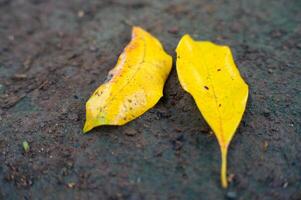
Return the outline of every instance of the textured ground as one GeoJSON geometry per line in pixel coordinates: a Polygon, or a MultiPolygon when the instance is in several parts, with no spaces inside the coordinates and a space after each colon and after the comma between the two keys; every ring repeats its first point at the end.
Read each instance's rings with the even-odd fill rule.
{"type": "Polygon", "coordinates": [[[300,82],[301,40],[301,0],[254,0],[234,1],[191,0],[183,1],[177,0],[127,1],[123,0],[105,1],[66,0],[62,1],[26,0],[0,0],[0,195],[0,199],[210,199],[275,200],[301,199],[301,108],[300,82]],[[118,56],[130,39],[131,25],[139,25],[158,37],[168,52],[174,56],[174,50],[183,33],[189,33],[196,39],[212,41],[230,46],[242,75],[250,87],[250,96],[244,118],[230,147],[228,172],[232,178],[228,191],[221,189],[219,180],[220,154],[216,139],[202,118],[192,98],[180,87],[174,67],[165,88],[165,95],[155,107],[141,117],[123,127],[100,127],[85,135],[81,134],[85,118],[84,103],[97,86],[104,81],[108,72],[114,65],[118,56]],[[21,146],[24,140],[29,141],[31,151],[25,154],[21,146]]]}

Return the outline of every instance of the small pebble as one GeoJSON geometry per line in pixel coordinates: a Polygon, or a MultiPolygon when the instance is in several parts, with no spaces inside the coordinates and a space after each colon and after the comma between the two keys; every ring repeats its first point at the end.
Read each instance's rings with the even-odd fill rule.
{"type": "Polygon", "coordinates": [[[67,184],[68,188],[74,188],[75,187],[75,183],[73,182],[71,182],[67,184]]]}
{"type": "Polygon", "coordinates": [[[288,184],[288,182],[286,182],[283,184],[283,188],[287,188],[288,184]]]}
{"type": "Polygon", "coordinates": [[[232,191],[228,191],[226,195],[227,199],[232,199],[230,200],[235,199],[237,198],[237,196],[236,192],[232,191]]]}
{"type": "Polygon", "coordinates": [[[168,32],[172,34],[178,34],[179,31],[177,27],[173,27],[169,29],[168,32]]]}
{"type": "Polygon", "coordinates": [[[14,35],[9,35],[8,38],[10,41],[14,41],[15,38],[14,35]]]}
{"type": "Polygon", "coordinates": [[[266,109],[263,111],[263,115],[266,117],[270,117],[270,111],[266,109]]]}
{"type": "Polygon", "coordinates": [[[27,75],[25,74],[16,74],[11,78],[14,80],[23,80],[27,79],[27,75]]]}
{"type": "Polygon", "coordinates": [[[0,95],[4,93],[5,87],[4,89],[4,85],[0,84],[0,95]]]}
{"type": "Polygon", "coordinates": [[[79,118],[78,114],[74,113],[69,113],[68,116],[69,119],[73,121],[78,121],[79,119],[79,118]]]}
{"type": "Polygon", "coordinates": [[[97,51],[97,47],[95,46],[90,46],[89,49],[92,53],[93,52],[97,51]]]}
{"type": "Polygon", "coordinates": [[[266,151],[267,150],[269,145],[267,141],[265,141],[263,145],[264,151],[266,151]]]}
{"type": "Polygon", "coordinates": [[[127,128],[125,131],[125,134],[128,136],[135,136],[137,132],[135,129],[131,128],[127,128]]]}
{"type": "Polygon", "coordinates": [[[230,175],[229,173],[228,180],[229,183],[233,182],[233,181],[235,177],[235,175],[231,173],[230,175]]]}
{"type": "Polygon", "coordinates": [[[80,10],[78,13],[78,17],[81,18],[85,15],[84,11],[80,10]]]}

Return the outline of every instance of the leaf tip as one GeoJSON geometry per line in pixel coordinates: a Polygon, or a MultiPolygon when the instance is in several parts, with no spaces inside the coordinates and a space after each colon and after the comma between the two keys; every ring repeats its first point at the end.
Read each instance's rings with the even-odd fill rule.
{"type": "Polygon", "coordinates": [[[94,128],[98,126],[112,124],[110,120],[108,120],[107,116],[103,113],[102,112],[100,113],[94,112],[98,110],[95,106],[94,108],[93,100],[90,99],[87,103],[86,106],[86,120],[84,125],[83,132],[86,133],[93,129],[94,128]]]}
{"type": "Polygon", "coordinates": [[[86,133],[91,130],[95,127],[99,125],[96,123],[97,115],[93,111],[95,108],[91,105],[93,104],[89,103],[91,100],[91,99],[87,102],[86,107],[86,120],[84,125],[83,132],[86,133]]]}
{"type": "Polygon", "coordinates": [[[83,131],[84,134],[91,130],[93,127],[86,121],[84,126],[83,131]]]}
{"type": "Polygon", "coordinates": [[[146,33],[146,31],[140,27],[138,26],[133,26],[132,29],[132,38],[133,38],[138,35],[144,33],[146,33]]]}
{"type": "Polygon", "coordinates": [[[182,38],[183,39],[192,39],[192,37],[188,34],[184,34],[182,38]]]}
{"type": "Polygon", "coordinates": [[[186,45],[190,46],[190,43],[194,41],[190,35],[188,34],[184,34],[186,35],[183,35],[178,44],[176,50],[177,53],[179,53],[179,48],[180,50],[182,45],[186,46],[184,45],[188,46],[186,45]]]}
{"type": "Polygon", "coordinates": [[[187,34],[183,35],[183,37],[181,39],[181,41],[186,41],[184,42],[188,41],[191,42],[195,40],[188,34],[187,34]]]}
{"type": "Polygon", "coordinates": [[[133,32],[135,30],[139,30],[143,29],[139,26],[133,26],[132,28],[133,32]]]}

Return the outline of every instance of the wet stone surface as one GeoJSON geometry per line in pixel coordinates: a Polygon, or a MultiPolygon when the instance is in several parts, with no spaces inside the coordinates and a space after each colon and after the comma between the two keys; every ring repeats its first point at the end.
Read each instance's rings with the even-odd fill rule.
{"type": "Polygon", "coordinates": [[[147,1],[99,0],[83,1],[0,0],[0,195],[0,199],[203,199],[293,199],[301,199],[301,145],[300,110],[301,12],[301,3],[297,0],[263,1],[259,0],[225,1],[195,0],[147,1]],[[217,142],[198,110],[193,100],[179,85],[174,65],[164,90],[164,96],[154,108],[127,125],[118,127],[103,126],[83,136],[82,129],[85,118],[84,104],[97,86],[103,82],[124,47],[130,40],[131,25],[139,25],[160,39],[168,53],[175,57],[174,50],[183,33],[190,33],[195,39],[206,40],[230,46],[240,72],[250,87],[250,96],[243,120],[230,146],[228,161],[228,172],[231,182],[228,190],[223,190],[220,185],[220,154],[217,142]],[[30,149],[26,154],[22,147],[23,140],[28,142],[30,149]]]}

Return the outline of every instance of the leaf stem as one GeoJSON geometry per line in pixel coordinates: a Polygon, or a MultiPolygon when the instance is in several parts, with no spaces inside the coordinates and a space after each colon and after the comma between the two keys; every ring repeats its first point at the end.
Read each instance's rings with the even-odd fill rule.
{"type": "Polygon", "coordinates": [[[228,149],[223,147],[221,149],[221,159],[222,159],[221,163],[222,161],[221,166],[221,183],[223,188],[227,188],[228,187],[227,176],[227,153],[228,149]]]}

